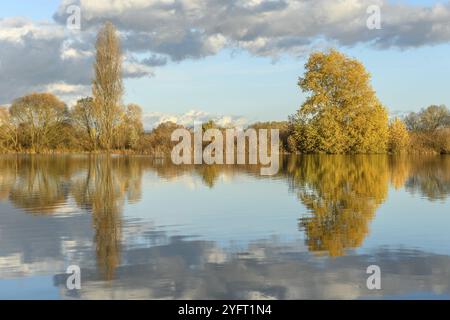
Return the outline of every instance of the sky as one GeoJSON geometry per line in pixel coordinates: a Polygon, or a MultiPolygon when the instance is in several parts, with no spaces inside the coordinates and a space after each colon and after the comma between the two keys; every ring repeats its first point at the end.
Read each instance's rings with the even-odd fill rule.
{"type": "Polygon", "coordinates": [[[93,55],[96,31],[105,20],[113,21],[119,31],[124,49],[125,103],[137,103],[143,108],[145,125],[148,129],[163,121],[170,120],[185,124],[197,120],[213,119],[223,124],[285,119],[299,108],[306,96],[297,86],[298,79],[304,72],[304,65],[310,52],[334,47],[361,61],[372,75],[372,84],[382,102],[393,115],[419,110],[431,104],[450,104],[449,76],[450,70],[450,2],[427,0],[402,1],[384,0],[124,0],[64,0],[14,1],[0,0],[0,104],[9,104],[16,98],[30,92],[50,91],[71,105],[79,98],[90,94],[93,55]],[[81,28],[77,30],[67,29],[67,9],[71,4],[80,7],[81,28]],[[366,22],[371,14],[366,11],[372,4],[380,7],[381,29],[368,30],[366,22]]]}

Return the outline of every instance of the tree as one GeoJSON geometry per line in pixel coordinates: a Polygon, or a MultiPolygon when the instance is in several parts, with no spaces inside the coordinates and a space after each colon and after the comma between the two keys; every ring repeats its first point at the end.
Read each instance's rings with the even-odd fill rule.
{"type": "Polygon", "coordinates": [[[179,129],[184,127],[177,124],[169,121],[160,124],[148,134],[145,134],[143,138],[142,148],[145,153],[150,153],[157,156],[162,156],[169,155],[177,143],[171,140],[171,136],[174,130],[179,129]]]}
{"type": "Polygon", "coordinates": [[[434,131],[440,129],[446,128],[446,127],[450,126],[450,111],[443,105],[438,106],[434,105],[431,105],[420,113],[421,124],[422,130],[429,131],[434,131]]]}
{"type": "Polygon", "coordinates": [[[311,55],[305,66],[306,72],[303,78],[300,78],[298,84],[302,90],[310,95],[295,115],[290,117],[290,132],[289,145],[302,153],[330,153],[334,154],[349,153],[382,153],[386,151],[388,136],[388,119],[387,112],[377,98],[370,84],[370,75],[359,61],[350,58],[334,49],[326,53],[318,52],[311,55]]]}
{"type": "Polygon", "coordinates": [[[404,122],[408,130],[413,132],[417,132],[421,130],[421,126],[419,113],[411,112],[404,118],[404,122]]]}
{"type": "Polygon", "coordinates": [[[20,130],[24,133],[25,139],[22,143],[30,148],[32,151],[39,152],[46,148],[52,148],[61,137],[61,128],[67,117],[67,109],[64,103],[55,96],[49,93],[35,93],[16,99],[11,106],[10,111],[12,121],[20,126],[20,130]]]}
{"type": "Polygon", "coordinates": [[[422,131],[431,132],[449,127],[450,127],[450,110],[444,105],[436,106],[438,105],[432,105],[424,109],[423,109],[418,113],[411,112],[408,116],[405,117],[405,122],[407,126],[410,131],[422,131]]]}
{"type": "Polygon", "coordinates": [[[12,119],[10,113],[9,109],[6,107],[0,107],[0,151],[8,151],[10,150],[19,151],[20,147],[19,142],[19,130],[17,122],[12,119]]]}
{"type": "Polygon", "coordinates": [[[279,134],[281,150],[284,152],[289,150],[288,143],[288,139],[289,131],[288,133],[289,125],[287,121],[270,121],[268,122],[257,122],[253,124],[252,124],[248,127],[256,130],[265,129],[269,130],[268,131],[268,136],[270,136],[270,133],[269,133],[271,129],[277,129],[279,130],[279,134]]]}
{"type": "Polygon", "coordinates": [[[99,123],[95,113],[94,106],[94,102],[92,97],[88,97],[86,98],[80,99],[71,111],[71,117],[74,130],[79,132],[81,137],[81,144],[85,146],[90,150],[96,150],[99,142],[99,123]]]}
{"type": "Polygon", "coordinates": [[[142,121],[142,110],[140,106],[136,104],[129,104],[126,108],[123,118],[116,132],[116,147],[122,148],[137,149],[139,145],[142,136],[144,132],[142,121]]]}
{"type": "Polygon", "coordinates": [[[123,115],[123,108],[121,105],[121,101],[123,93],[122,74],[122,57],[120,41],[117,36],[116,31],[112,23],[107,22],[99,32],[96,45],[95,78],[93,82],[93,86],[94,108],[100,131],[99,138],[102,147],[109,151],[112,146],[115,131],[120,122],[123,115]]]}
{"type": "Polygon", "coordinates": [[[410,141],[409,134],[403,121],[402,122],[399,118],[395,118],[390,124],[389,129],[389,151],[392,153],[403,153],[408,146],[410,141]]]}
{"type": "Polygon", "coordinates": [[[135,149],[138,147],[140,140],[144,132],[144,127],[142,121],[142,109],[139,105],[135,104],[128,104],[125,116],[125,121],[129,127],[128,138],[127,144],[130,148],[135,149]]]}
{"type": "Polygon", "coordinates": [[[450,153],[450,111],[445,105],[435,106],[437,105],[432,105],[416,113],[413,112],[404,118],[407,128],[410,132],[411,140],[411,148],[414,152],[425,153],[441,153],[443,154],[450,153]]]}

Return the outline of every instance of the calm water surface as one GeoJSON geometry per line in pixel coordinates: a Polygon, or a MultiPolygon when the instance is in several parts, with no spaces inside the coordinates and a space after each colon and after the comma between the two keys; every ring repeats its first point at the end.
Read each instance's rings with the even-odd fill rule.
{"type": "Polygon", "coordinates": [[[126,299],[343,299],[450,298],[450,157],[326,156],[287,157],[283,159],[279,173],[272,177],[261,177],[256,166],[172,166],[168,161],[139,157],[39,156],[0,156],[0,299],[126,299]],[[81,266],[82,289],[77,291],[66,290],[66,268],[70,265],[81,266]],[[368,291],[366,267],[373,264],[380,266],[382,273],[381,290],[368,291]]]}

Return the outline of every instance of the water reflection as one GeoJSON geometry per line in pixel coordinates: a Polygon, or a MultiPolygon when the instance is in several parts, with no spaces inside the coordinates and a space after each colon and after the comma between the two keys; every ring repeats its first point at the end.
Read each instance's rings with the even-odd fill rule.
{"type": "MultiPolygon", "coordinates": [[[[271,297],[276,298],[301,298],[306,293],[292,292],[295,288],[288,285],[290,276],[308,278],[307,271],[294,271],[297,267],[303,270],[313,268],[308,252],[335,257],[347,255],[346,263],[355,262],[348,250],[360,247],[370,232],[370,226],[379,208],[387,199],[390,185],[397,190],[403,189],[413,195],[418,194],[429,201],[444,200],[450,195],[450,157],[327,156],[283,157],[279,174],[273,177],[260,176],[258,166],[172,166],[170,162],[142,157],[74,156],[5,156],[0,158],[0,201],[32,216],[67,219],[67,226],[60,220],[26,220],[22,217],[8,220],[8,212],[2,212],[0,231],[12,223],[20,230],[20,223],[32,223],[34,228],[21,235],[10,235],[6,230],[0,238],[8,241],[12,238],[25,242],[44,237],[33,235],[37,227],[57,234],[52,237],[48,236],[44,245],[55,246],[50,250],[33,248],[31,255],[41,250],[48,261],[49,251],[53,259],[59,261],[61,254],[56,247],[74,246],[70,252],[82,252],[79,258],[85,267],[91,260],[96,263],[86,268],[93,284],[104,280],[135,289],[142,286],[139,277],[148,277],[145,287],[153,290],[152,297],[201,298],[214,291],[214,298],[234,297],[239,298],[271,297]],[[299,205],[298,221],[292,219],[292,224],[298,224],[299,234],[304,234],[306,251],[298,250],[303,246],[296,241],[288,248],[272,243],[256,244],[247,250],[247,256],[231,256],[212,241],[188,241],[170,236],[138,222],[144,244],[142,248],[132,250],[125,247],[128,243],[123,229],[132,227],[123,220],[124,206],[143,201],[143,186],[148,174],[157,176],[158,181],[172,181],[184,176],[197,176],[211,192],[223,177],[238,177],[247,176],[265,183],[280,181],[286,184],[286,192],[298,197],[299,205]],[[93,258],[83,254],[87,250],[86,237],[90,234],[95,249],[93,258]],[[270,287],[258,288],[265,275],[277,283],[270,287]],[[66,240],[71,238],[83,239],[74,244],[66,240]],[[265,261],[264,267],[258,264],[261,260],[265,261]],[[244,296],[237,296],[232,292],[238,292],[244,296]],[[73,213],[86,214],[77,217],[73,213]],[[291,275],[284,279],[281,274],[291,275]]],[[[11,252],[29,252],[28,243],[12,250],[5,241],[0,250],[0,259],[11,259],[11,252]]],[[[358,264],[366,263],[365,257],[359,256],[358,264]]],[[[309,292],[308,297],[321,294],[309,292]]],[[[406,253],[405,264],[411,258],[406,253]]],[[[0,260],[0,279],[3,274],[0,260]]],[[[301,287],[313,285],[304,282],[301,287]]],[[[149,211],[162,209],[149,207],[149,211]]],[[[15,264],[24,264],[23,259],[15,264]]],[[[342,268],[351,269],[350,264],[342,268]]],[[[339,285],[349,286],[351,282],[339,285]]],[[[359,289],[358,295],[365,294],[359,289]]]]}
{"type": "Polygon", "coordinates": [[[129,250],[125,251],[125,257],[129,264],[117,268],[118,279],[111,284],[101,283],[92,270],[84,269],[81,273],[85,275],[83,291],[72,292],[65,289],[66,276],[62,274],[55,276],[55,283],[62,288],[63,295],[67,298],[96,299],[300,299],[346,299],[394,297],[401,298],[450,298],[450,257],[412,250],[378,250],[365,255],[351,255],[337,259],[330,259],[322,261],[313,261],[307,253],[298,249],[302,246],[295,242],[286,244],[261,242],[255,243],[245,249],[244,253],[230,254],[211,241],[185,241],[175,238],[167,244],[154,247],[129,250]],[[367,277],[365,270],[375,260],[383,271],[382,291],[375,292],[368,290],[365,285],[367,277]]]}
{"type": "Polygon", "coordinates": [[[340,256],[344,254],[346,248],[356,248],[361,245],[369,231],[369,224],[379,206],[386,198],[388,191],[389,172],[387,158],[383,156],[327,156],[292,158],[288,172],[292,186],[297,192],[299,200],[306,206],[311,215],[300,219],[299,226],[306,233],[308,246],[311,251],[327,252],[332,256],[340,256]]]}
{"type": "MultiPolygon", "coordinates": [[[[113,278],[115,269],[120,262],[121,242],[121,214],[124,203],[124,198],[128,190],[129,185],[135,185],[137,183],[129,180],[138,179],[137,185],[140,185],[141,174],[133,172],[132,167],[128,165],[128,161],[122,162],[114,161],[109,157],[103,158],[92,158],[88,161],[86,173],[74,179],[72,189],[73,196],[78,206],[92,212],[93,228],[95,231],[95,239],[97,262],[99,269],[103,274],[105,278],[109,280],[113,278]]],[[[132,196],[131,199],[139,198],[139,195],[135,195],[131,192],[132,196]]],[[[137,192],[133,189],[135,193],[139,194],[139,187],[137,192]]]]}
{"type": "Polygon", "coordinates": [[[9,199],[16,207],[22,208],[28,212],[35,214],[50,214],[64,204],[67,198],[69,190],[70,179],[73,167],[65,161],[53,161],[56,159],[44,158],[40,158],[37,162],[34,158],[19,157],[14,160],[6,161],[5,167],[2,166],[2,175],[14,177],[10,186],[9,199]]]}
{"type": "Polygon", "coordinates": [[[450,194],[450,162],[447,156],[437,156],[435,157],[427,157],[417,158],[409,164],[412,166],[409,176],[406,180],[405,185],[406,189],[412,193],[416,193],[421,195],[429,200],[445,200],[450,194]]]}

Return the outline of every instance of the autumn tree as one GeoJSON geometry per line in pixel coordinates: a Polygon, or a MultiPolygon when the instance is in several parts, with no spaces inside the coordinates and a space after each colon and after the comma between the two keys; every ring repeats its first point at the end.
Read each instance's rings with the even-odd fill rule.
{"type": "Polygon", "coordinates": [[[416,113],[412,112],[405,117],[404,121],[410,133],[411,139],[411,151],[418,153],[450,153],[450,111],[445,105],[435,106],[437,105],[432,105],[416,113]]]}
{"type": "Polygon", "coordinates": [[[334,49],[326,53],[318,52],[311,55],[305,66],[306,72],[304,77],[300,78],[298,84],[303,91],[310,94],[307,99],[295,115],[290,117],[290,131],[289,144],[292,150],[304,153],[329,153],[333,154],[352,153],[382,153],[386,151],[388,136],[388,117],[386,109],[382,106],[370,84],[370,75],[359,61],[348,57],[334,49]]]}
{"type": "Polygon", "coordinates": [[[0,152],[6,152],[11,150],[15,151],[19,151],[20,147],[19,140],[19,127],[17,122],[12,119],[10,113],[9,108],[5,107],[0,107],[0,152]]]}
{"type": "Polygon", "coordinates": [[[24,136],[22,143],[33,151],[39,152],[46,148],[53,148],[54,146],[61,137],[61,129],[67,117],[67,109],[64,103],[55,96],[49,93],[35,93],[16,99],[13,103],[10,109],[11,121],[18,124],[24,136]]]}
{"type": "Polygon", "coordinates": [[[170,155],[173,148],[177,143],[171,140],[171,136],[174,130],[178,129],[183,128],[182,126],[172,122],[168,121],[160,124],[149,133],[144,135],[142,144],[142,148],[144,152],[159,156],[170,155]]]}
{"type": "Polygon", "coordinates": [[[278,129],[279,131],[279,135],[281,151],[286,152],[284,151],[288,151],[288,149],[289,125],[287,121],[271,121],[267,122],[257,122],[253,124],[252,124],[248,127],[256,130],[265,129],[269,130],[268,131],[268,136],[270,136],[270,133],[269,133],[271,129],[278,129]]]}
{"type": "Polygon", "coordinates": [[[404,122],[406,126],[409,131],[417,132],[421,130],[421,126],[419,113],[411,112],[405,117],[404,118],[404,122]]]}
{"type": "Polygon", "coordinates": [[[142,110],[140,106],[136,104],[128,104],[122,118],[121,122],[116,131],[115,138],[116,136],[116,146],[120,148],[124,148],[136,150],[139,146],[144,130],[142,120],[142,110]]]}
{"type": "Polygon", "coordinates": [[[407,126],[410,131],[426,131],[430,132],[445,128],[450,127],[450,110],[444,105],[436,106],[438,105],[432,105],[416,113],[412,112],[405,117],[405,122],[407,126]]]}
{"type": "Polygon", "coordinates": [[[72,108],[71,112],[71,116],[72,124],[74,128],[75,132],[79,137],[81,141],[78,142],[83,146],[92,151],[97,149],[99,142],[99,123],[95,113],[94,104],[93,98],[87,97],[77,101],[76,105],[72,108]]]}
{"type": "Polygon", "coordinates": [[[409,134],[403,121],[396,117],[389,125],[389,151],[392,153],[401,153],[405,152],[410,142],[409,138],[409,134]]]}
{"type": "Polygon", "coordinates": [[[123,108],[121,102],[123,93],[122,74],[122,58],[121,45],[114,26],[108,21],[98,33],[96,48],[96,58],[94,66],[95,72],[95,77],[93,85],[94,109],[99,128],[99,139],[102,147],[109,151],[112,147],[115,130],[120,123],[123,113],[123,108]]]}

